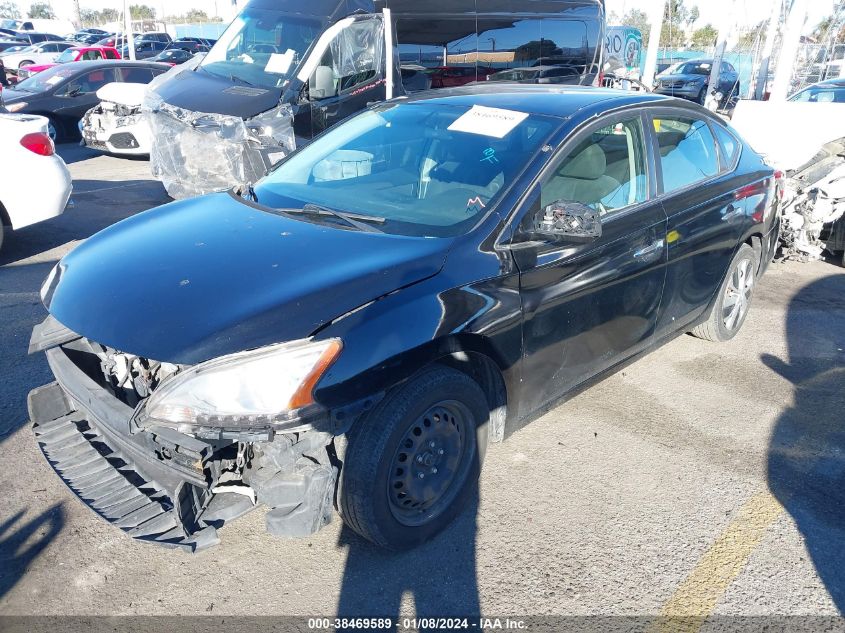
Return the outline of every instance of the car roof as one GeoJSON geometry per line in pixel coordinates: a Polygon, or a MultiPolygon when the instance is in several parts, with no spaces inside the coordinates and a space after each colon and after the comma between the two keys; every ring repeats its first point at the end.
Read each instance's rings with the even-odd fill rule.
{"type": "Polygon", "coordinates": [[[602,88],[556,85],[549,86],[501,82],[489,84],[472,84],[467,86],[420,92],[403,99],[404,102],[417,102],[424,101],[438,104],[464,106],[474,105],[511,110],[561,118],[567,118],[582,109],[601,104],[607,109],[624,106],[635,106],[640,104],[659,103],[678,105],[687,105],[681,100],[666,96],[647,93],[638,93],[602,88]]]}
{"type": "Polygon", "coordinates": [[[62,67],[71,69],[75,72],[82,72],[86,70],[91,70],[99,68],[123,67],[128,66],[158,68],[169,69],[169,65],[143,60],[138,60],[134,61],[126,59],[120,59],[116,60],[91,60],[71,62],[62,65],[62,67]]]}
{"type": "Polygon", "coordinates": [[[835,78],[826,80],[806,87],[805,89],[808,88],[820,86],[821,87],[845,87],[845,77],[841,78],[835,78]]]}

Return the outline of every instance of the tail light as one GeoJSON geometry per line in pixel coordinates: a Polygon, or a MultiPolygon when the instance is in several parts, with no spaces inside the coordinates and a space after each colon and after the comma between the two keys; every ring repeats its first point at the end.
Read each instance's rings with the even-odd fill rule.
{"type": "Polygon", "coordinates": [[[27,134],[21,139],[20,144],[28,150],[36,154],[44,156],[52,156],[55,152],[54,143],[47,133],[39,132],[27,134]]]}
{"type": "Polygon", "coordinates": [[[779,200],[783,200],[785,192],[784,189],[785,181],[785,176],[784,172],[780,170],[776,170],[774,174],[775,184],[776,185],[777,197],[779,200]]]}

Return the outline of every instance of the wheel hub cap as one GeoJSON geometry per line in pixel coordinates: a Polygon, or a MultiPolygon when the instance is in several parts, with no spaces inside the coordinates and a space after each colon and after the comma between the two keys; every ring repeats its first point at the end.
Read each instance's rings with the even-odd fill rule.
{"type": "Polygon", "coordinates": [[[465,408],[457,402],[439,404],[429,409],[409,426],[402,439],[390,467],[388,490],[391,511],[400,522],[411,525],[423,523],[427,518],[438,513],[441,505],[455,480],[464,456],[467,428],[465,408]]]}

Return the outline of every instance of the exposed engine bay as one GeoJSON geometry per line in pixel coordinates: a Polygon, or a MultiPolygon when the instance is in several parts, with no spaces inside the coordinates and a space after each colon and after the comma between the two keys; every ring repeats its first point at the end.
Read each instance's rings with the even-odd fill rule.
{"type": "Polygon", "coordinates": [[[820,152],[804,165],[786,173],[785,190],[781,205],[782,215],[782,258],[800,261],[819,260],[825,252],[842,257],[845,250],[845,137],[823,146],[820,152]]]}

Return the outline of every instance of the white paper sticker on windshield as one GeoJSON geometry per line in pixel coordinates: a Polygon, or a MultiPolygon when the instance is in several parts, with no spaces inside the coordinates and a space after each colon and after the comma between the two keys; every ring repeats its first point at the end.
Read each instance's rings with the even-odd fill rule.
{"type": "Polygon", "coordinates": [[[271,54],[269,59],[265,67],[265,71],[269,73],[280,74],[286,74],[289,70],[294,58],[295,52],[293,49],[289,49],[283,54],[275,53],[271,54]]]}
{"type": "Polygon", "coordinates": [[[492,108],[481,106],[473,106],[470,110],[460,117],[449,126],[449,131],[458,131],[502,139],[528,117],[528,113],[496,108],[492,108]]]}
{"type": "Polygon", "coordinates": [[[45,83],[49,85],[53,85],[58,83],[62,81],[66,77],[57,75],[58,76],[49,77],[51,78],[47,79],[45,83]]]}

